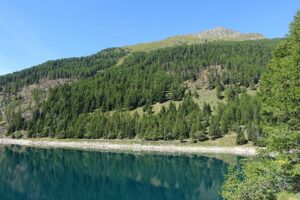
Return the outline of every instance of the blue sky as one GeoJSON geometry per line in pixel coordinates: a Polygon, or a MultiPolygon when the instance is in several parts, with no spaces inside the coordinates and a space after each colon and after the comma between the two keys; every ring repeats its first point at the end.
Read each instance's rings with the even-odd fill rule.
{"type": "Polygon", "coordinates": [[[153,41],[180,34],[195,33],[218,26],[222,26],[243,32],[259,32],[270,38],[277,37],[283,37],[288,31],[288,26],[300,5],[300,0],[183,0],[80,0],[0,0],[0,74],[5,74],[41,63],[47,60],[65,57],[82,56],[91,54],[108,47],[121,46],[143,42],[153,41]]]}

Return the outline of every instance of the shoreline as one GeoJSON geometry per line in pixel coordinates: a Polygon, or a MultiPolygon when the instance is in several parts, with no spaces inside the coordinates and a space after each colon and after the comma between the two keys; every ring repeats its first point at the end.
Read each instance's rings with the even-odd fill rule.
{"type": "Polygon", "coordinates": [[[31,147],[52,148],[67,148],[71,149],[92,150],[96,151],[99,150],[109,151],[132,152],[156,152],[170,154],[178,153],[187,154],[201,154],[205,153],[218,154],[229,154],[247,156],[253,156],[257,154],[256,148],[247,146],[210,146],[192,145],[194,146],[185,145],[165,144],[161,143],[155,144],[142,144],[138,142],[134,141],[134,143],[128,143],[120,141],[116,143],[116,142],[106,140],[90,141],[85,140],[81,141],[78,138],[78,141],[70,141],[55,139],[57,140],[33,139],[20,139],[0,138],[0,145],[18,145],[31,147]]]}

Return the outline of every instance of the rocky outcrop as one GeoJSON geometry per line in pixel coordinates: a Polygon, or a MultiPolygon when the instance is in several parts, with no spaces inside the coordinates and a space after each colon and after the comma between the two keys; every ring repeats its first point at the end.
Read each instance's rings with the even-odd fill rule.
{"type": "Polygon", "coordinates": [[[194,35],[194,37],[202,39],[224,39],[235,40],[233,39],[240,40],[249,40],[262,39],[266,38],[261,34],[255,33],[243,33],[230,29],[222,27],[217,27],[212,29],[204,31],[194,35]]]}

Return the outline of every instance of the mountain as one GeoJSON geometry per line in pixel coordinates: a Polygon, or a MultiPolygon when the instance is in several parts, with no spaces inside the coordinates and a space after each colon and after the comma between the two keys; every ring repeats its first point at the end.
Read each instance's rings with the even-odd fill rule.
{"type": "Polygon", "coordinates": [[[160,41],[155,41],[155,42],[136,44],[138,45],[127,46],[127,48],[137,51],[144,51],[151,50],[159,48],[168,47],[176,45],[189,44],[187,45],[194,44],[199,44],[210,41],[224,40],[229,41],[255,40],[262,39],[266,39],[262,34],[256,33],[243,33],[226,28],[222,27],[217,27],[209,30],[205,30],[199,33],[193,34],[182,35],[170,37],[160,41]]]}
{"type": "MultiPolygon", "coordinates": [[[[267,64],[272,56],[272,51],[279,40],[251,40],[247,41],[220,41],[208,42],[192,45],[181,45],[149,51],[131,51],[125,48],[115,48],[107,49],[89,57],[63,59],[52,61],[18,72],[0,77],[0,131],[13,138],[26,137],[86,138],[102,138],[111,139],[136,138],[152,140],[178,140],[192,139],[200,141],[222,137],[232,131],[236,131],[236,127],[243,126],[253,121],[255,127],[259,120],[259,107],[256,99],[248,94],[253,94],[259,85],[260,76],[266,70],[267,64]]],[[[239,145],[245,143],[245,137],[240,137],[239,145]]],[[[256,139],[249,135],[250,140],[256,143],[256,139]]]]}
{"type": "MultiPolygon", "coordinates": [[[[25,137],[87,138],[127,139],[136,138],[154,140],[180,140],[191,139],[201,141],[221,137],[230,132],[236,132],[236,127],[244,126],[248,123],[253,122],[254,131],[259,124],[259,107],[256,99],[248,94],[255,94],[258,87],[261,75],[266,69],[274,48],[280,40],[275,39],[271,40],[265,39],[259,34],[244,34],[224,28],[218,28],[195,34],[168,38],[164,42],[168,47],[161,46],[162,42],[147,44],[151,51],[140,48],[142,46],[112,48],[106,49],[90,56],[49,61],[27,69],[0,77],[0,134],[16,138],[25,137]]],[[[249,134],[247,138],[254,142],[258,141],[249,134]]],[[[245,137],[239,137],[239,143],[245,143],[245,137]]]]}
{"type": "Polygon", "coordinates": [[[262,34],[254,33],[243,33],[226,28],[222,27],[217,27],[210,30],[206,30],[199,33],[192,35],[195,37],[201,39],[210,39],[229,40],[248,40],[265,39],[265,38],[262,34]]]}

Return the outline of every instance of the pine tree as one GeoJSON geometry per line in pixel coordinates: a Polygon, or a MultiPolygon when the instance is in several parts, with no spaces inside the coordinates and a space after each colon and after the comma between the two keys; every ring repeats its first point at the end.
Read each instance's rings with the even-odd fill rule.
{"type": "Polygon", "coordinates": [[[222,87],[220,83],[218,85],[217,83],[216,90],[216,95],[219,100],[223,98],[222,93],[222,87]]]}
{"type": "Polygon", "coordinates": [[[292,148],[299,149],[300,133],[300,102],[300,52],[300,11],[298,11],[294,18],[294,20],[290,25],[290,30],[286,39],[278,45],[277,49],[274,52],[274,56],[271,62],[269,70],[263,75],[261,83],[262,111],[267,134],[273,142],[269,143],[271,147],[281,151],[288,150],[292,148]]]}
{"type": "Polygon", "coordinates": [[[221,133],[218,120],[216,116],[212,116],[211,123],[209,129],[209,134],[212,139],[215,139],[221,137],[221,133]]]}

